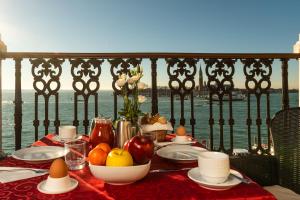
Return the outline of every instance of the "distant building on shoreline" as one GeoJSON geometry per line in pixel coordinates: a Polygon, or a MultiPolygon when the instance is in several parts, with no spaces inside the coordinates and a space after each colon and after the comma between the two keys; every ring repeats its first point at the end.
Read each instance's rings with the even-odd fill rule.
{"type": "MultiPolygon", "coordinates": [[[[193,92],[194,94],[194,96],[203,97],[208,95],[208,90],[207,83],[203,78],[203,73],[201,67],[201,65],[199,71],[198,85],[196,85],[193,92]]],[[[167,86],[158,86],[157,89],[158,97],[167,97],[171,96],[171,91],[169,87],[167,86]]],[[[140,92],[140,94],[145,96],[150,97],[152,96],[152,89],[150,88],[148,88],[140,92]]],[[[247,89],[243,88],[234,88],[234,91],[236,91],[240,93],[245,94],[247,93],[247,89]]],[[[269,90],[270,93],[281,93],[282,91],[281,87],[277,89],[271,88],[269,90]]],[[[298,93],[298,89],[291,89],[290,88],[289,93],[298,93]]]]}

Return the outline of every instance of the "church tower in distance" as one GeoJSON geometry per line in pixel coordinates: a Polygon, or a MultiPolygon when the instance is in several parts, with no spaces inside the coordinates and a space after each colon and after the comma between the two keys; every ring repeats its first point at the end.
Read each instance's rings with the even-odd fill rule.
{"type": "Polygon", "coordinates": [[[204,90],[203,81],[203,73],[200,65],[199,76],[199,89],[198,87],[199,91],[199,95],[202,95],[204,90]]]}

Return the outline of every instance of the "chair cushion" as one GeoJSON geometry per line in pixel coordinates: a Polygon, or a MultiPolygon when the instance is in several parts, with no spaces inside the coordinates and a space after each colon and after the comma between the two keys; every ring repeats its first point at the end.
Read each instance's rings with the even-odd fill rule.
{"type": "Polygon", "coordinates": [[[278,200],[300,200],[300,195],[289,189],[278,185],[275,185],[271,186],[267,186],[263,188],[268,191],[274,195],[278,200]]]}

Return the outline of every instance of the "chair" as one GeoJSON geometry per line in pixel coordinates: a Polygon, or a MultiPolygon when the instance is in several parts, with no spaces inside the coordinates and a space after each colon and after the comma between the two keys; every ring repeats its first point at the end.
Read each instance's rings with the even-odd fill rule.
{"type": "MultiPolygon", "coordinates": [[[[277,160],[278,170],[278,184],[281,186],[276,186],[266,187],[266,189],[273,193],[277,197],[284,193],[289,193],[288,189],[292,190],[297,193],[300,193],[300,108],[296,107],[297,108],[291,108],[286,110],[282,110],[276,113],[271,122],[271,133],[273,138],[274,146],[275,156],[277,160]]],[[[295,194],[296,199],[300,199],[300,195],[295,194]]],[[[290,197],[282,197],[285,198],[291,199],[290,197]]]]}

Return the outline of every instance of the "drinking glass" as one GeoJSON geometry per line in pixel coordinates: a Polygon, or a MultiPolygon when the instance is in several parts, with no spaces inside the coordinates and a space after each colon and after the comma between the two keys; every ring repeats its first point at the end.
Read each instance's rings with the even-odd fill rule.
{"type": "Polygon", "coordinates": [[[86,150],[86,142],[82,140],[78,140],[74,141],[66,142],[64,145],[66,154],[65,155],[65,160],[67,165],[70,170],[78,170],[84,168],[85,164],[86,150]]]}

